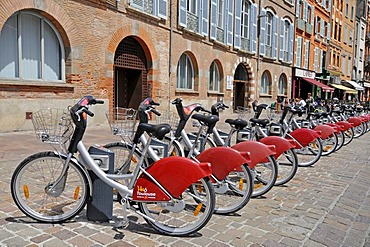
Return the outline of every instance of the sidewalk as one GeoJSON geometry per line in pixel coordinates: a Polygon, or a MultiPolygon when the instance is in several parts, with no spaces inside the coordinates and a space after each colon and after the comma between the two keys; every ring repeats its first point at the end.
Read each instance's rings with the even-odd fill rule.
{"type": "MultiPolygon", "coordinates": [[[[130,218],[133,222],[126,229],[116,229],[112,223],[87,222],[85,210],[71,222],[60,224],[40,224],[24,216],[15,206],[12,200],[9,186],[12,173],[21,160],[33,153],[50,149],[49,146],[38,141],[32,131],[27,132],[7,133],[0,134],[1,149],[0,154],[0,216],[0,246],[146,246],[250,246],[362,246],[370,246],[370,159],[369,155],[370,133],[364,135],[330,156],[324,157],[313,167],[299,169],[295,178],[285,186],[274,188],[262,198],[252,200],[241,210],[233,215],[226,216],[214,215],[208,224],[195,236],[179,238],[160,235],[147,225],[143,219],[135,214],[131,214],[130,218]]],[[[112,136],[108,125],[88,128],[85,140],[85,145],[100,144],[119,140],[119,137],[112,136]]],[[[122,214],[121,208],[115,207],[114,215],[122,214]]]]}

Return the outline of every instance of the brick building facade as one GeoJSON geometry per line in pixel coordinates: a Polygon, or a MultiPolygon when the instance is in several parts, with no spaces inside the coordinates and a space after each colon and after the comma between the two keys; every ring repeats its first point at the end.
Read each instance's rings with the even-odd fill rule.
{"type": "Polygon", "coordinates": [[[48,107],[65,108],[84,95],[93,95],[98,98],[105,99],[107,104],[95,109],[96,117],[91,120],[93,124],[106,123],[104,113],[116,106],[127,107],[136,107],[143,98],[151,96],[161,103],[160,110],[175,109],[169,103],[176,97],[182,97],[185,103],[201,102],[207,109],[218,100],[222,100],[233,109],[239,106],[246,107],[255,99],[268,103],[275,101],[278,95],[286,97],[290,95],[293,32],[289,28],[289,24],[293,24],[294,2],[286,0],[281,5],[265,0],[263,5],[246,1],[216,0],[190,1],[144,0],[140,1],[88,0],[32,0],[22,1],[10,0],[0,2],[0,54],[3,58],[0,62],[0,131],[6,131],[31,129],[31,122],[27,119],[32,112],[48,107]],[[262,41],[271,49],[262,53],[258,46],[262,41]],[[261,39],[260,33],[267,30],[272,39],[261,39]],[[257,22],[261,28],[257,33],[257,22]],[[290,44],[283,48],[284,43],[290,44]]]}

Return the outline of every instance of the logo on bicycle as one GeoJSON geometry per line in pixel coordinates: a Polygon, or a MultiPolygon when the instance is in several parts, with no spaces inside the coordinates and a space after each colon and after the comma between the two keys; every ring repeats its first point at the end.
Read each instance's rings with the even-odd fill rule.
{"type": "Polygon", "coordinates": [[[151,199],[155,199],[156,197],[156,193],[154,193],[148,192],[147,188],[142,186],[139,186],[138,184],[137,189],[137,196],[138,198],[151,199]]]}

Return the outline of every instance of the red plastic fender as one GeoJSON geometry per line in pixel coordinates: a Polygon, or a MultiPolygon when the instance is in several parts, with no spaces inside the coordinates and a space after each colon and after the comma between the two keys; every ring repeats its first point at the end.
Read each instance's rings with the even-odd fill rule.
{"type": "Polygon", "coordinates": [[[314,128],[315,131],[320,131],[321,133],[321,137],[322,139],[326,139],[331,136],[335,133],[335,129],[334,128],[327,125],[321,124],[323,125],[319,125],[314,128]]]}
{"type": "Polygon", "coordinates": [[[204,150],[201,154],[196,157],[200,162],[207,162],[211,163],[212,173],[218,180],[224,180],[229,173],[234,170],[241,170],[240,166],[244,164],[249,164],[251,161],[248,152],[241,153],[236,150],[229,147],[215,147],[204,150]]]}
{"type": "Polygon", "coordinates": [[[332,123],[326,123],[328,124],[324,124],[333,128],[334,128],[336,133],[339,133],[344,130],[344,127],[341,125],[336,124],[332,123]]]}
{"type": "Polygon", "coordinates": [[[354,127],[356,127],[360,125],[361,125],[362,122],[361,119],[360,119],[356,117],[350,117],[347,121],[354,124],[354,127]]]}
{"type": "Polygon", "coordinates": [[[268,156],[275,155],[276,151],[275,150],[275,146],[271,145],[266,145],[260,142],[254,141],[244,141],[234,145],[232,148],[240,152],[248,152],[249,154],[250,159],[250,163],[248,163],[249,167],[253,169],[257,164],[263,161],[264,163],[268,156]]]}
{"type": "MultiPolygon", "coordinates": [[[[185,189],[195,182],[202,178],[210,176],[212,172],[210,163],[198,163],[188,158],[176,156],[162,158],[145,170],[160,183],[173,197],[178,198],[185,189]]],[[[133,191],[133,199],[141,201],[167,201],[171,198],[152,181],[153,180],[143,173],[136,182],[133,191]]]]}
{"type": "Polygon", "coordinates": [[[353,127],[354,125],[355,124],[344,121],[339,121],[335,124],[343,126],[344,130],[345,131],[353,127]]]}
{"type": "Polygon", "coordinates": [[[277,159],[281,154],[290,149],[295,148],[296,148],[295,142],[293,141],[292,143],[291,141],[281,137],[277,136],[268,136],[261,139],[260,142],[265,144],[268,145],[274,145],[276,149],[275,148],[276,152],[274,156],[277,159]]]}
{"type": "Polygon", "coordinates": [[[299,143],[296,148],[300,148],[300,144],[303,147],[305,147],[314,140],[319,137],[320,137],[320,135],[317,131],[305,128],[300,128],[302,129],[297,129],[291,132],[290,134],[293,138],[299,142],[299,143]]]}

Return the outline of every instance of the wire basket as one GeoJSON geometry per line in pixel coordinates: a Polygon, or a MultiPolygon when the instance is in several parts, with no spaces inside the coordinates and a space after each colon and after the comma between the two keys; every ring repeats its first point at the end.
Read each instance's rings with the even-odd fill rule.
{"type": "Polygon", "coordinates": [[[118,107],[114,108],[113,112],[107,112],[106,115],[107,118],[113,135],[118,135],[122,137],[123,139],[128,137],[131,141],[131,139],[134,133],[134,130],[136,123],[137,110],[131,108],[127,108],[118,107]]]}
{"type": "Polygon", "coordinates": [[[180,119],[177,113],[176,113],[169,111],[161,111],[161,115],[159,116],[155,116],[154,123],[155,124],[169,124],[173,133],[177,129],[180,119]]]}
{"type": "Polygon", "coordinates": [[[238,118],[241,119],[249,121],[250,119],[254,117],[254,113],[250,108],[246,108],[238,106],[236,109],[236,113],[238,114],[238,118]]]}
{"type": "Polygon", "coordinates": [[[74,129],[71,118],[68,111],[61,109],[49,108],[45,109],[32,113],[32,121],[36,135],[37,139],[41,140],[43,142],[47,143],[63,145],[70,140],[73,133],[74,129]]]}

